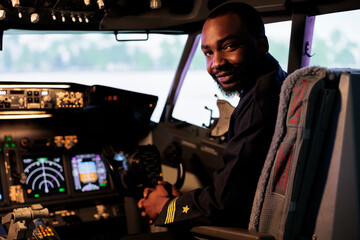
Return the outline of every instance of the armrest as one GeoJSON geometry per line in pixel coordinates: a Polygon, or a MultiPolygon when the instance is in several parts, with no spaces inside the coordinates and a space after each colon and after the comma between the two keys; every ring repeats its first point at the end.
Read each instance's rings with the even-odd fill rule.
{"type": "Polygon", "coordinates": [[[236,240],[275,240],[275,238],[274,237],[270,235],[265,233],[261,233],[254,231],[237,228],[226,227],[210,226],[198,226],[190,229],[190,232],[197,236],[209,237],[212,239],[236,240]]]}

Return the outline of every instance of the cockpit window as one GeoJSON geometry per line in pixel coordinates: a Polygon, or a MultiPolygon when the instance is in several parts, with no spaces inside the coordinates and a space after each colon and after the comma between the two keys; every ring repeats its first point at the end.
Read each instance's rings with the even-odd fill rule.
{"type": "Polygon", "coordinates": [[[311,65],[316,65],[333,68],[360,68],[360,33],[359,29],[360,15],[360,10],[356,10],[354,11],[350,11],[316,16],[312,48],[310,62],[311,65]]]}
{"type": "Polygon", "coordinates": [[[158,104],[151,118],[153,122],[158,122],[162,111],[188,35],[150,34],[148,41],[133,41],[119,42],[115,40],[114,34],[84,33],[46,33],[10,30],[5,32],[3,42],[3,51],[0,51],[0,67],[1,81],[57,82],[66,82],[79,83],[87,85],[102,85],[159,96],[158,104]]]}
{"type": "MultiPolygon", "coordinates": [[[[219,111],[217,105],[217,99],[224,99],[230,102],[231,105],[236,106],[239,100],[239,96],[228,97],[222,94],[219,90],[216,83],[209,75],[206,70],[206,64],[204,55],[199,44],[189,69],[187,73],[183,84],[173,111],[173,117],[198,126],[209,126],[210,122],[210,117],[217,118],[219,117],[219,111]]],[[[265,25],[266,34],[268,38],[270,47],[269,51],[279,62],[282,68],[286,71],[287,69],[291,27],[291,21],[286,21],[284,22],[274,23],[265,25]]]]}

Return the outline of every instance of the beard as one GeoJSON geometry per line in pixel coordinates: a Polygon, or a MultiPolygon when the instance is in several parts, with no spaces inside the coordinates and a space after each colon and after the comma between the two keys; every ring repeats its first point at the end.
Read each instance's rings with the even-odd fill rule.
{"type": "Polygon", "coordinates": [[[235,86],[234,88],[226,89],[215,79],[215,83],[216,82],[221,93],[225,96],[230,98],[235,96],[239,92],[236,88],[235,90],[235,86]]]}
{"type": "Polygon", "coordinates": [[[247,89],[252,86],[255,82],[256,81],[253,75],[247,74],[247,72],[253,72],[251,71],[245,71],[245,66],[242,66],[239,70],[235,76],[233,76],[233,85],[228,87],[224,87],[215,76],[212,76],[215,81],[217,84],[219,89],[224,96],[228,97],[232,97],[236,95],[242,91],[242,90],[247,89]]]}

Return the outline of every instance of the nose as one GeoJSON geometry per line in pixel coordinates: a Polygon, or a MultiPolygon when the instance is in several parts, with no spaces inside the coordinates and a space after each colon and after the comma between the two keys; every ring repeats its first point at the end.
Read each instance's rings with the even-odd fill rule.
{"type": "Polygon", "coordinates": [[[216,69],[220,67],[220,66],[224,64],[224,60],[222,55],[221,52],[214,52],[213,55],[212,63],[211,67],[214,69],[216,69]]]}

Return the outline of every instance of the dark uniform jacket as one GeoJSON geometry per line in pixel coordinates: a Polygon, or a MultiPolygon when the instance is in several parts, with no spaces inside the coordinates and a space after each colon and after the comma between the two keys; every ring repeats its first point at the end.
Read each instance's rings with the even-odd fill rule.
{"type": "Polygon", "coordinates": [[[259,77],[254,86],[240,94],[241,98],[231,117],[228,134],[228,142],[223,153],[224,168],[220,169],[214,173],[213,185],[188,192],[177,198],[171,199],[167,202],[162,211],[156,220],[154,225],[167,225],[176,223],[189,224],[211,224],[241,227],[247,227],[257,184],[273,134],[275,125],[281,84],[287,75],[281,68],[276,60],[269,53],[266,60],[266,74],[259,77]]]}

